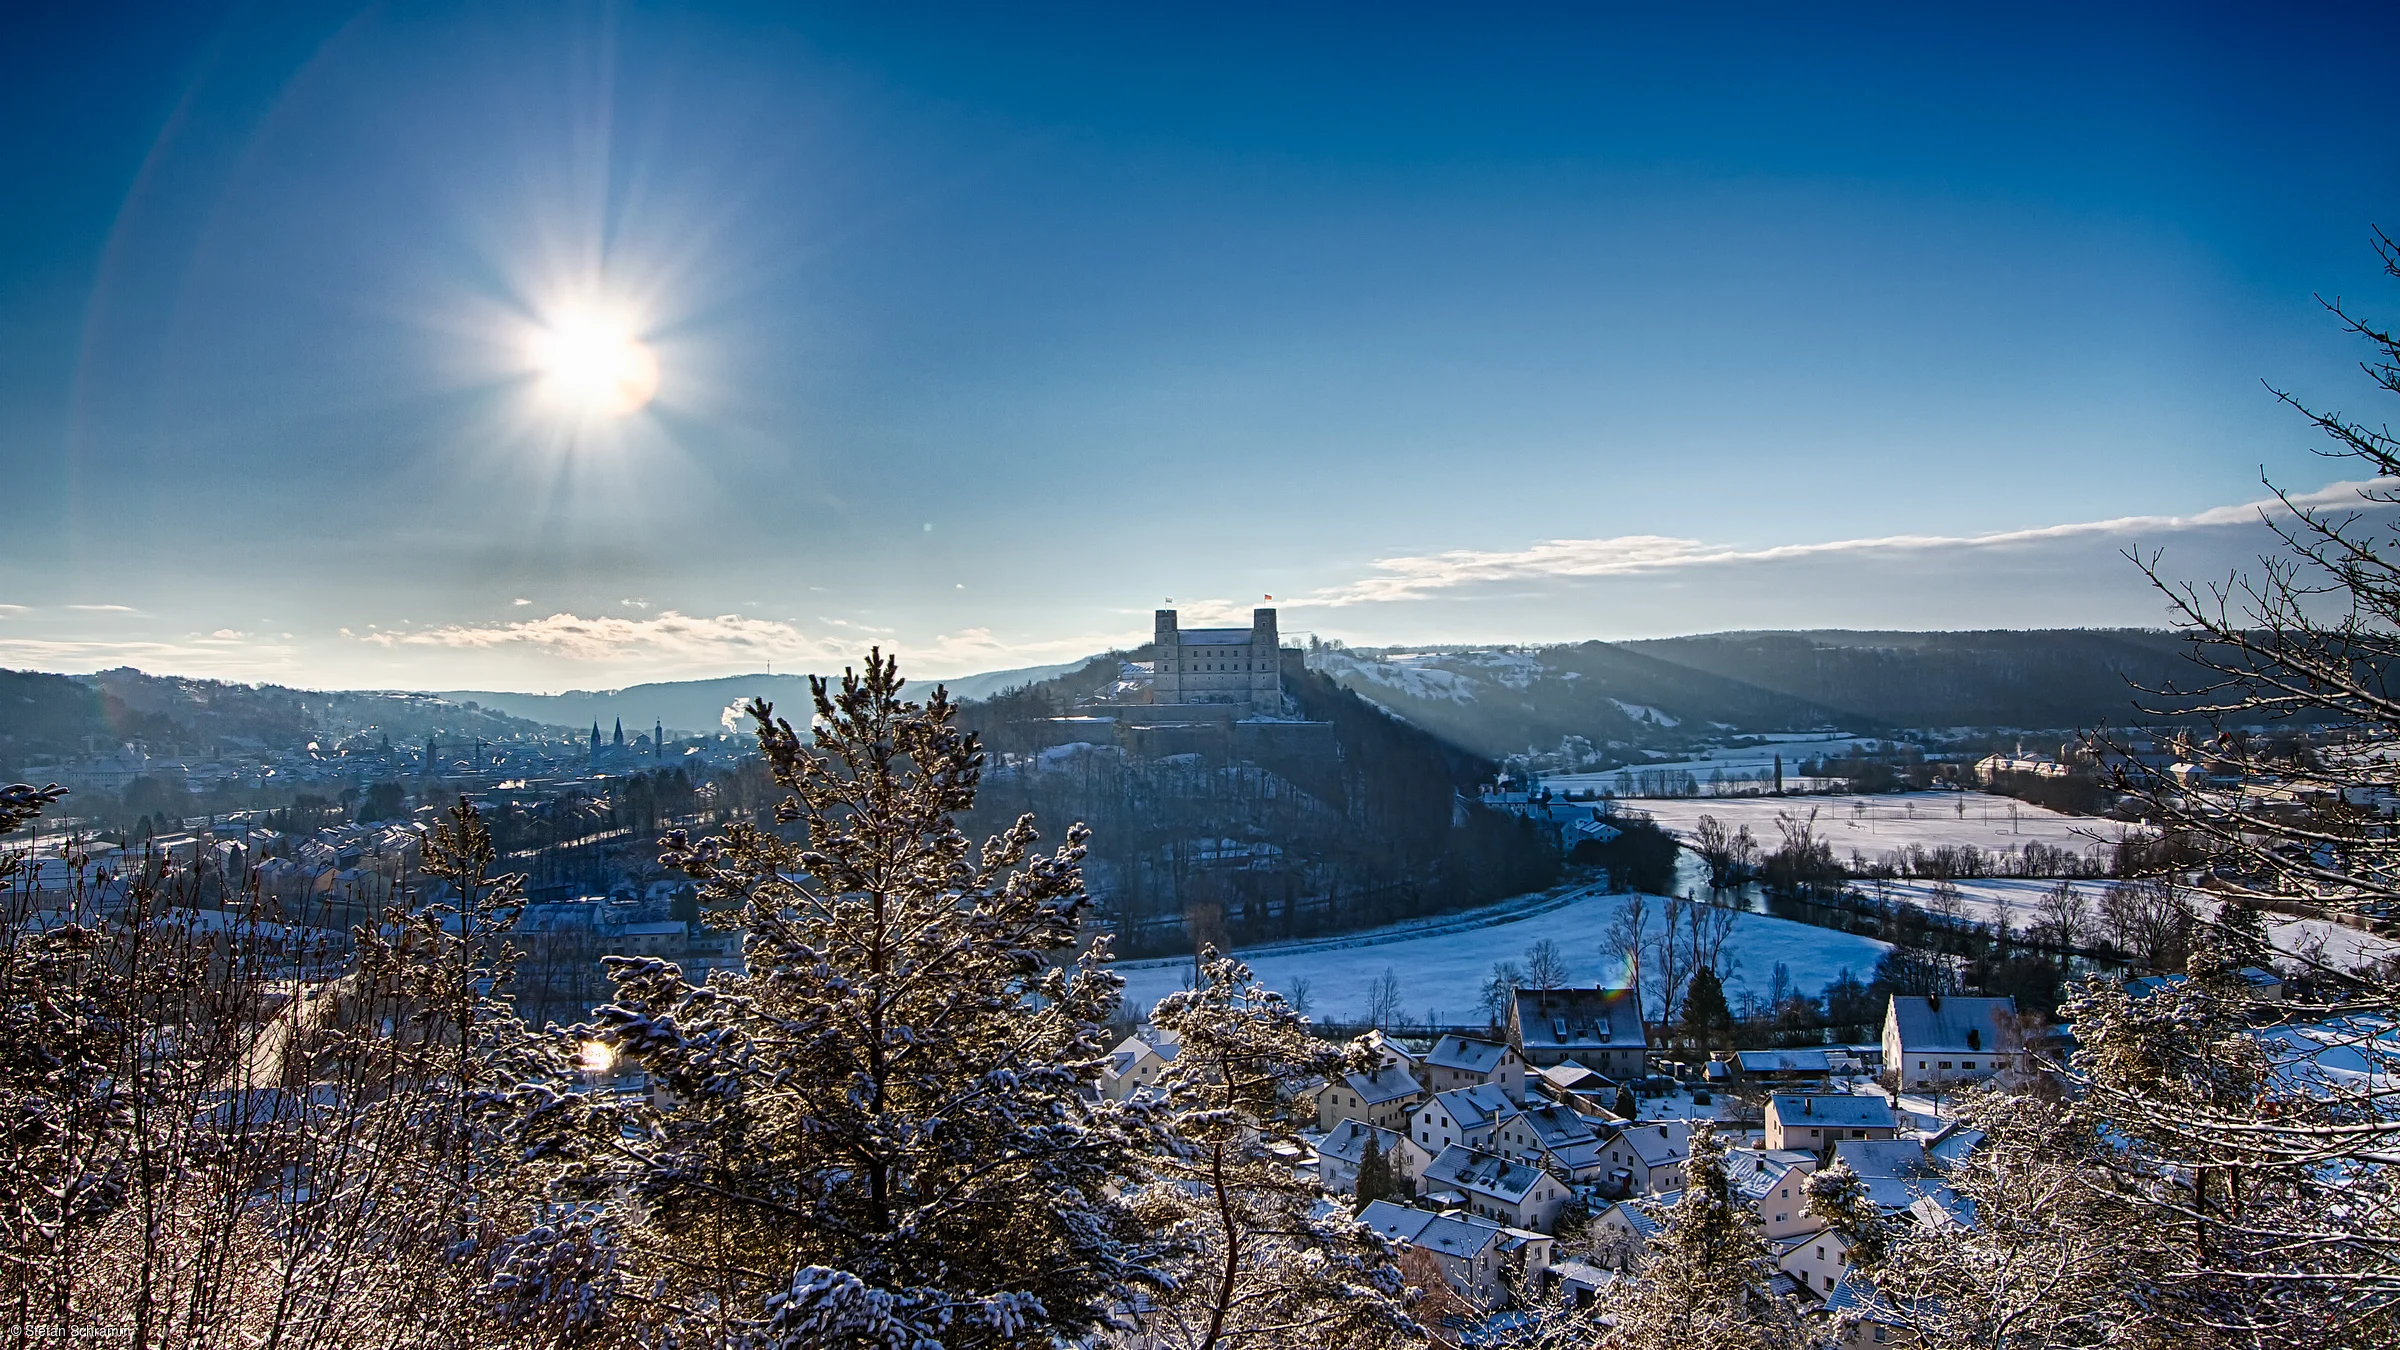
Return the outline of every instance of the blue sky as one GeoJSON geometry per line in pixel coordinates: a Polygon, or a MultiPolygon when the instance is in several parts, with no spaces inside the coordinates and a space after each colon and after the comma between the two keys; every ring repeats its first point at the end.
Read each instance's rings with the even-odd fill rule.
{"type": "Polygon", "coordinates": [[[1287,629],[1370,643],[1616,638],[1739,627],[1968,627],[2159,623],[2162,613],[2117,550],[2153,546],[2198,578],[2256,552],[2260,471],[2303,491],[2340,477],[2261,382],[2376,416],[2348,343],[2312,297],[2386,300],[2368,244],[2400,177],[2377,98],[2400,25],[2388,9],[1856,11],[1350,7],[427,6],[50,7],[0,24],[0,441],[0,663],[73,671],[115,665],[317,684],[558,688],[828,664],[879,640],[933,675],[1059,660],[1147,634],[1151,607],[1243,611],[1273,593],[1287,629]],[[562,406],[529,352],[577,314],[603,314],[656,361],[655,396],[629,414],[562,406]]]}

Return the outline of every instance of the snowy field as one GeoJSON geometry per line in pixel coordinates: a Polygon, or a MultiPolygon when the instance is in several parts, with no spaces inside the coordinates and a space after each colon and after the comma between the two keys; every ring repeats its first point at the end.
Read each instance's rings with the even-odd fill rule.
{"type": "MultiPolygon", "coordinates": [[[[1460,926],[1475,916],[1452,916],[1451,926],[1427,932],[1410,927],[1365,932],[1296,947],[1265,947],[1242,954],[1262,982],[1289,995],[1297,979],[1309,980],[1311,1013],[1324,1021],[1359,1021],[1367,1009],[1370,986],[1389,969],[1399,977],[1408,1019],[1440,1023],[1479,1021],[1478,995],[1495,961],[1523,961],[1526,948],[1545,937],[1561,944],[1569,963],[1569,984],[1586,986],[1621,982],[1625,972],[1598,950],[1602,931],[1629,897],[1582,891],[1555,906],[1511,904],[1489,922],[1460,926]]],[[[1742,913],[1727,951],[1740,962],[1727,989],[1737,1002],[1746,989],[1764,997],[1775,963],[1785,962],[1797,989],[1816,994],[1846,966],[1862,981],[1870,977],[1885,943],[1764,915],[1742,913]]],[[[1189,958],[1118,962],[1115,968],[1127,979],[1126,1008],[1141,1015],[1168,993],[1188,986],[1193,971],[1189,958]]]]}
{"type": "Polygon", "coordinates": [[[1701,815],[1714,815],[1730,829],[1747,824],[1765,848],[1773,848],[1780,840],[1775,817],[1786,813],[1803,817],[1816,811],[1815,829],[1844,860],[1854,850],[1868,858],[1916,844],[1928,847],[1971,844],[1988,851],[2017,850],[2030,840],[2083,853],[2115,841],[2126,826],[2116,821],[2066,815],[2012,799],[1974,791],[1779,797],[1645,799],[1628,806],[1651,816],[1662,826],[1688,838],[1701,815]]]}
{"type": "MultiPolygon", "coordinates": [[[[2382,960],[2400,953],[2400,942],[2322,919],[2293,918],[2271,913],[2266,916],[2269,939],[2280,952],[2298,952],[2322,945],[2325,960],[2337,967],[2346,968],[2382,960]]],[[[2005,914],[2012,927],[2020,929],[2033,920],[2037,900],[2058,884],[2055,880],[1994,878],[1956,881],[1962,911],[1978,922],[1991,923],[2005,914]]],[[[1926,906],[1934,883],[1929,880],[1891,880],[1880,893],[1873,882],[1856,883],[1859,891],[1926,906]]],[[[2086,898],[2089,913],[2096,910],[2101,895],[2111,883],[2103,878],[2071,882],[2086,898]]],[[[2206,913],[2213,912],[2206,897],[2194,897],[2206,913]]]]}

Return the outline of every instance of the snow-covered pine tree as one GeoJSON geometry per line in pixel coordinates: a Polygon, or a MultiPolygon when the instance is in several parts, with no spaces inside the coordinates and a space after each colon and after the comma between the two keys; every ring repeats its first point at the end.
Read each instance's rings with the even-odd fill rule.
{"type": "Polygon", "coordinates": [[[1151,1023],[1178,1048],[1159,1080],[1171,1121],[1173,1149],[1141,1196],[1144,1219],[1178,1246],[1177,1291],[1160,1301],[1127,1344],[1221,1350],[1385,1344],[1417,1333],[1406,1311],[1406,1289],[1389,1243],[1326,1199],[1313,1177],[1295,1172],[1292,1160],[1298,1132],[1314,1122],[1313,1087],[1348,1070],[1370,1070],[1374,1055],[1363,1040],[1340,1047],[1311,1035],[1307,1020],[1278,994],[1257,984],[1246,964],[1205,950],[1200,987],[1167,996],[1152,1012],[1151,1023]]]}
{"type": "Polygon", "coordinates": [[[748,969],[695,986],[658,959],[611,958],[617,994],[591,1034],[650,1073],[659,1104],[630,1110],[623,1139],[584,1128],[554,1107],[528,1131],[574,1158],[570,1179],[615,1204],[619,1268],[674,1340],[764,1347],[1048,1346],[1094,1329],[1152,1280],[1149,1240],[1117,1197],[1156,1139],[1145,1109],[1104,1100],[1094,1088],[1120,986],[1098,946],[1081,954],[1083,827],[1045,856],[1029,816],[976,849],[953,822],[973,804],[984,755],[942,689],[923,705],[903,701],[896,662],[876,652],[837,684],[813,679],[813,742],[759,701],[750,708],[773,780],[789,793],[775,811],[788,833],[740,824],[703,841],[669,835],[664,860],[699,880],[710,909],[737,907],[748,969]]]}
{"type": "Polygon", "coordinates": [[[1607,1311],[1616,1319],[1595,1343],[1605,1350],[1792,1350],[1813,1343],[1800,1321],[1794,1301],[1770,1287],[1774,1273],[1758,1218],[1734,1197],[1727,1169],[1725,1145],[1710,1122],[1698,1122],[1692,1131],[1681,1196],[1665,1215],[1662,1229],[1647,1245],[1638,1280],[1629,1296],[1607,1311]]]}

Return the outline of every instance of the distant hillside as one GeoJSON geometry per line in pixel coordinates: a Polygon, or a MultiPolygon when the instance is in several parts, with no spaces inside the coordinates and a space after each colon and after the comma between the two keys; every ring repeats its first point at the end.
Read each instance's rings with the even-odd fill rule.
{"type": "MultiPolygon", "coordinates": [[[[621,718],[629,734],[661,723],[674,734],[711,734],[723,729],[726,712],[760,696],[784,710],[806,708],[810,695],[807,673],[779,675],[753,674],[702,680],[659,682],[606,691],[573,691],[552,695],[491,691],[449,691],[437,696],[460,703],[469,701],[519,717],[555,726],[587,730],[595,721],[607,732],[621,718]]],[[[946,686],[957,700],[980,699],[1003,690],[1047,680],[1081,667],[1083,662],[975,674],[948,680],[910,679],[911,694],[922,699],[937,685],[946,686]]]]}
{"type": "Polygon", "coordinates": [[[381,692],[321,692],[147,674],[128,668],[84,676],[0,670],[0,758],[12,761],[28,755],[72,755],[138,740],[158,753],[205,753],[216,744],[280,748],[318,739],[333,742],[366,735],[404,745],[431,736],[468,736],[497,741],[552,734],[539,725],[490,710],[471,708],[428,694],[381,692]]]}
{"type": "Polygon", "coordinates": [[[1730,633],[1614,644],[1596,642],[1535,648],[1417,651],[1324,649],[1311,662],[1346,688],[1471,751],[1492,757],[1553,750],[1572,736],[1636,759],[1643,750],[1673,751],[1716,735],[1829,728],[1871,734],[1907,729],[1962,727],[2074,729],[2139,720],[2133,686],[2192,681],[2187,642],[2172,633],[2136,630],[2048,630],[1953,633],[1799,632],[1730,633]]]}
{"type": "Polygon", "coordinates": [[[1152,755],[1110,744],[1092,745],[1049,721],[1116,679],[1119,656],[1142,660],[1148,648],[1098,658],[1058,678],[966,708],[964,721],[983,735],[993,763],[968,825],[980,837],[1031,811],[1054,839],[1069,821],[1085,821],[1093,830],[1086,880],[1118,934],[1123,955],[1188,951],[1193,940],[1240,943],[1339,932],[1413,916],[1464,908],[1549,885],[1560,868],[1554,841],[1516,817],[1470,805],[1496,766],[1436,734],[1395,717],[1316,672],[1295,671],[1285,688],[1300,716],[1323,724],[1323,736],[1288,743],[1178,742],[1178,752],[1152,755]]]}
{"type": "Polygon", "coordinates": [[[2193,682],[2189,641],[2179,634],[2154,630],[2038,630],[1957,632],[1767,632],[1718,634],[1621,644],[1676,666],[1746,683],[1757,689],[1827,707],[1843,722],[1860,728],[1978,726],[2065,729],[2136,720],[2136,686],[2193,682]]]}

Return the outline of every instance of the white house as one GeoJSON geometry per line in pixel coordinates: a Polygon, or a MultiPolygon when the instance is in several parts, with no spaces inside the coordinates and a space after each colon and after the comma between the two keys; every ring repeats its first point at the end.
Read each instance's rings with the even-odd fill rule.
{"type": "Polygon", "coordinates": [[[1604,1173],[1601,1184],[1622,1195],[1657,1194],[1681,1189],[1684,1183],[1682,1167],[1689,1155],[1690,1124],[1684,1120],[1628,1124],[1604,1141],[1604,1173]]]}
{"type": "Polygon", "coordinates": [[[1428,1197],[1451,1191],[1463,1197],[1469,1212],[1505,1226],[1550,1232],[1570,1193],[1569,1185],[1539,1166],[1458,1145],[1444,1149],[1425,1170],[1421,1189],[1428,1197]]]}
{"type": "Polygon", "coordinates": [[[1427,1251],[1434,1256],[1446,1282],[1462,1297],[1490,1310],[1504,1306],[1510,1299],[1509,1283],[1512,1279],[1539,1286],[1551,1266],[1552,1240],[1545,1234],[1511,1227],[1455,1211],[1439,1213],[1379,1200],[1369,1204],[1358,1216],[1360,1221],[1400,1246],[1427,1251]]]}
{"type": "Polygon", "coordinates": [[[1395,1172],[1414,1180],[1422,1179],[1433,1157],[1404,1133],[1371,1126],[1356,1120],[1346,1120],[1329,1133],[1318,1147],[1320,1182],[1327,1191],[1337,1194],[1355,1194],[1358,1170],[1370,1138],[1395,1172]]]}
{"type": "Polygon", "coordinates": [[[1638,1268],[1648,1243],[1663,1227],[1666,1212],[1678,1201],[1680,1191],[1639,1196],[1605,1205],[1594,1214],[1589,1230],[1600,1248],[1598,1259],[1611,1268],[1625,1270],[1638,1268]]]}
{"type": "Polygon", "coordinates": [[[1828,1228],[1770,1243],[1770,1251],[1778,1267],[1797,1283],[1821,1298],[1829,1296],[1850,1271],[1849,1243],[1838,1231],[1828,1228]]]}
{"type": "Polygon", "coordinates": [[[1891,996],[1882,1035],[1885,1069],[1896,1075],[1903,1090],[1947,1086],[1989,1078],[1996,1073],[2028,1067],[2013,997],[1905,996],[1891,996]]]}
{"type": "Polygon", "coordinates": [[[1538,1163],[1578,1183],[1600,1181],[1606,1173],[1604,1143],[1592,1123],[1570,1107],[1534,1097],[1518,1115],[1501,1121],[1493,1131],[1492,1151],[1538,1163]]]}
{"type": "Polygon", "coordinates": [[[1488,1084],[1499,1087],[1510,1100],[1521,1103],[1525,1100],[1525,1062],[1513,1046],[1503,1043],[1469,1038],[1453,1034],[1443,1036],[1421,1060],[1419,1069],[1429,1089],[1436,1092],[1488,1084]]]}
{"type": "Polygon", "coordinates": [[[1823,1223],[1807,1213],[1805,1187],[1808,1178],[1818,1167],[1814,1153],[1791,1150],[1732,1148],[1726,1154],[1726,1171],[1731,1190],[1756,1211],[1765,1237],[1771,1242],[1816,1230],[1823,1223]]]}
{"type": "Polygon", "coordinates": [[[1383,1129],[1406,1129],[1410,1113],[1422,1092],[1421,1086],[1404,1068],[1387,1065],[1371,1074],[1347,1073],[1316,1090],[1320,1129],[1331,1130],[1344,1120],[1360,1120],[1383,1129]]]}
{"type": "Polygon", "coordinates": [[[1142,1089],[1154,1084],[1178,1051],[1178,1045],[1168,1038],[1155,1042],[1136,1036],[1129,1036],[1112,1050],[1102,1065],[1100,1087],[1102,1095],[1111,1100],[1123,1101],[1142,1089]]]}
{"type": "Polygon", "coordinates": [[[1888,1100],[1878,1095],[1850,1094],[1777,1094],[1771,1095],[1765,1112],[1764,1141],[1768,1149],[1804,1149],[1819,1153],[1836,1140],[1892,1139],[1897,1136],[1897,1122],[1888,1100]]]}
{"type": "Polygon", "coordinates": [[[1417,1143],[1434,1153],[1454,1144],[1488,1148],[1498,1123],[1517,1114],[1520,1108],[1498,1086],[1486,1084],[1436,1093],[1414,1112],[1410,1127],[1417,1143]]]}

